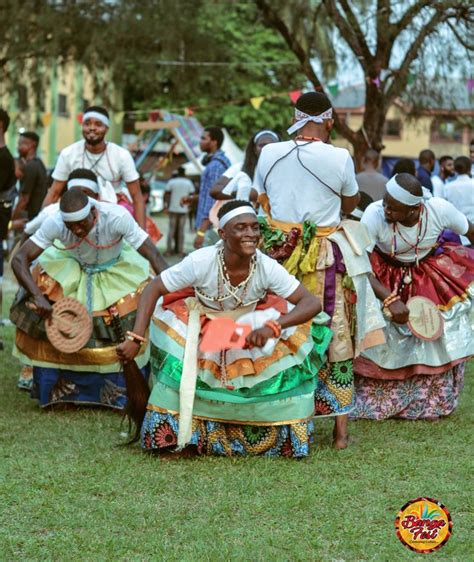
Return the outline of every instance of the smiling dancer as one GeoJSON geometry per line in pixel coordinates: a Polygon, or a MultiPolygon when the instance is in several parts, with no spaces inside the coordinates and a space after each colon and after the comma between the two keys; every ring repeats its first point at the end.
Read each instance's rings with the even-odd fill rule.
{"type": "Polygon", "coordinates": [[[146,288],[140,300],[134,331],[136,341],[126,341],[118,347],[119,358],[131,360],[139,351],[151,318],[152,368],[154,383],[142,429],[142,445],[145,450],[162,452],[168,449],[193,450],[199,454],[285,456],[298,458],[308,455],[318,374],[330,337],[330,330],[311,323],[321,309],[320,302],[277,262],[257,250],[260,234],[259,224],[253,207],[248,202],[230,201],[219,210],[221,243],[193,252],[179,264],[166,270],[146,288]],[[211,353],[197,351],[199,334],[206,329],[207,318],[228,317],[236,319],[251,312],[255,329],[246,337],[247,348],[211,353]],[[276,340],[273,351],[263,348],[269,340],[276,340]],[[165,299],[154,307],[161,296],[165,299]]]}

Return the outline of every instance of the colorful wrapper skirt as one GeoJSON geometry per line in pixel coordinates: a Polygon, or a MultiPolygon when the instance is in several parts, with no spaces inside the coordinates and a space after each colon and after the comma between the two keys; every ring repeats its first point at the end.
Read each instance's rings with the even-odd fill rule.
{"type": "MultiPolygon", "coordinates": [[[[149,263],[129,246],[124,244],[122,252],[118,260],[107,269],[94,274],[92,280],[93,329],[91,338],[82,349],[74,353],[63,353],[56,349],[47,338],[44,322],[35,311],[27,306],[28,296],[23,290],[19,290],[9,316],[17,329],[13,353],[23,364],[33,367],[32,397],[38,399],[41,406],[48,406],[63,402],[71,402],[79,404],[93,404],[122,409],[126,401],[125,382],[115,349],[120,341],[112,326],[108,308],[114,305],[118,311],[123,331],[133,329],[139,296],[149,279],[149,263]]],[[[86,305],[87,277],[75,259],[66,252],[51,247],[41,255],[32,273],[36,283],[52,303],[64,297],[73,297],[86,305]]],[[[137,358],[137,364],[146,377],[148,372],[146,367],[149,360],[149,347],[144,347],[137,358]]]]}
{"type": "Polygon", "coordinates": [[[388,322],[385,331],[387,343],[365,351],[354,362],[356,394],[355,408],[350,414],[352,418],[383,419],[394,417],[408,419],[431,419],[448,415],[456,408],[463,385],[465,361],[474,354],[474,313],[472,305],[474,297],[474,252],[468,248],[440,240],[439,246],[433,254],[420,261],[419,265],[396,262],[390,257],[374,251],[371,258],[375,276],[391,290],[401,286],[400,296],[404,302],[414,296],[423,296],[436,303],[444,322],[444,331],[440,338],[432,342],[422,340],[414,336],[407,327],[388,322]],[[413,281],[407,284],[402,281],[409,275],[413,281]]]}
{"type": "MultiPolygon", "coordinates": [[[[270,356],[264,356],[259,348],[227,350],[224,357],[219,353],[198,353],[198,374],[193,410],[191,443],[199,454],[283,456],[298,458],[308,455],[313,426],[311,419],[314,412],[314,395],[318,380],[318,372],[325,361],[325,354],[332,335],[328,328],[309,323],[286,330],[270,356]],[[226,384],[221,380],[223,360],[225,362],[226,384]]],[[[153,386],[142,430],[142,446],[147,452],[176,447],[179,428],[179,391],[182,373],[187,320],[183,298],[169,300],[157,308],[150,330],[150,338],[152,342],[151,365],[153,386]]],[[[274,306],[278,299],[280,307],[286,307],[286,302],[272,295],[261,307],[274,306]]]]}
{"type": "Polygon", "coordinates": [[[260,217],[260,222],[267,252],[270,256],[275,258],[313,294],[320,299],[324,311],[328,316],[328,325],[333,332],[333,337],[328,352],[328,361],[320,373],[318,384],[315,394],[315,416],[334,416],[348,414],[354,406],[355,398],[352,360],[354,356],[354,336],[356,323],[354,287],[350,278],[347,274],[342,254],[338,245],[324,237],[315,237],[317,227],[308,221],[286,234],[260,217]],[[282,252],[285,247],[288,251],[282,252]]]}

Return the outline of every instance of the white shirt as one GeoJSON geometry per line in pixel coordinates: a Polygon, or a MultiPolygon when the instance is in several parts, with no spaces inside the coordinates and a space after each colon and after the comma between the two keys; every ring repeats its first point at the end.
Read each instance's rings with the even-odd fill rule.
{"type": "MultiPolygon", "coordinates": [[[[468,174],[458,175],[456,179],[444,185],[444,195],[447,201],[451,203],[461,212],[466,216],[470,223],[474,223],[474,181],[468,174]]],[[[470,241],[466,237],[462,237],[462,241],[464,245],[469,245],[470,241]]]]}
{"type": "Polygon", "coordinates": [[[54,215],[59,212],[59,202],[51,204],[41,210],[39,214],[31,220],[27,222],[24,228],[24,232],[30,236],[36,232],[41,226],[47,218],[54,215]]]}
{"type": "Polygon", "coordinates": [[[108,201],[113,203],[117,201],[116,194],[122,190],[122,182],[128,183],[139,179],[139,174],[136,169],[132,156],[127,150],[112,142],[107,142],[105,152],[98,154],[93,154],[85,149],[85,140],[81,140],[66,147],[61,152],[52,175],[53,179],[60,181],[66,181],[69,175],[74,169],[81,168],[91,169],[97,176],[100,189],[100,197],[102,201],[108,201]]]}
{"type": "Polygon", "coordinates": [[[181,205],[181,199],[188,196],[195,191],[193,183],[190,180],[183,177],[177,177],[179,178],[174,178],[168,181],[165,191],[170,193],[170,198],[168,210],[173,213],[177,213],[184,214],[188,213],[189,207],[188,205],[181,205]]]}
{"type": "Polygon", "coordinates": [[[248,174],[242,171],[243,162],[239,162],[229,167],[223,174],[225,177],[230,179],[229,183],[222,189],[222,193],[234,197],[238,200],[249,201],[250,197],[250,192],[252,188],[252,180],[248,175],[248,174]]]}
{"type": "Polygon", "coordinates": [[[431,178],[432,183],[433,187],[433,196],[441,198],[444,198],[445,183],[443,181],[439,176],[435,175],[434,174],[431,178]]]}
{"type": "MultiPolygon", "coordinates": [[[[460,235],[465,234],[468,229],[468,222],[465,216],[461,213],[450,203],[440,198],[434,197],[424,202],[426,210],[424,217],[426,221],[426,233],[420,241],[418,248],[418,255],[420,259],[426,256],[431,250],[444,229],[449,229],[460,235]]],[[[367,207],[361,220],[367,227],[372,244],[367,251],[372,251],[375,245],[385,254],[391,255],[394,233],[393,225],[386,222],[384,217],[383,202],[378,200],[367,207]]],[[[400,235],[396,233],[396,247],[395,258],[402,262],[413,262],[416,257],[415,249],[405,242],[400,235]]],[[[397,222],[397,227],[407,241],[412,245],[416,244],[418,232],[418,224],[408,228],[397,222]]],[[[422,226],[422,235],[425,231],[425,226],[422,226]]]]}
{"type": "MultiPolygon", "coordinates": [[[[98,211],[98,221],[86,237],[92,244],[105,246],[117,241],[111,248],[97,250],[84,240],[79,246],[68,251],[81,263],[92,265],[105,263],[115,258],[120,254],[124,240],[128,242],[133,248],[138,249],[148,237],[147,233],[140,228],[130,213],[122,207],[115,204],[99,202],[89,199],[98,211]]],[[[54,241],[58,240],[63,246],[67,247],[77,244],[79,240],[65,225],[60,212],[47,218],[42,225],[30,239],[35,244],[40,248],[45,249],[53,245],[54,241]]]]}
{"type": "MultiPolygon", "coordinates": [[[[218,280],[219,274],[217,253],[222,244],[218,244],[194,251],[178,264],[167,269],[160,274],[163,283],[169,292],[189,287],[195,287],[199,291],[212,297],[218,297],[218,280]]],[[[294,276],[290,274],[276,261],[257,250],[257,262],[255,272],[249,284],[243,304],[262,298],[268,290],[284,298],[288,297],[299,287],[299,283],[294,276]]],[[[236,302],[232,297],[223,301],[224,308],[227,310],[235,308],[236,302]]],[[[204,298],[204,305],[217,309],[218,304],[204,298]]]]}
{"type": "Polygon", "coordinates": [[[266,192],[270,202],[272,218],[281,221],[299,223],[309,220],[322,227],[336,226],[340,223],[341,200],[338,195],[349,196],[357,194],[358,190],[352,158],[347,150],[321,142],[288,141],[268,144],[264,147],[259,158],[254,179],[254,187],[260,193],[266,192]],[[316,175],[335,191],[337,195],[312,175],[316,175]],[[308,170],[303,167],[298,160],[298,152],[301,161],[308,170]],[[294,149],[296,145],[300,146],[299,150],[294,149]]]}

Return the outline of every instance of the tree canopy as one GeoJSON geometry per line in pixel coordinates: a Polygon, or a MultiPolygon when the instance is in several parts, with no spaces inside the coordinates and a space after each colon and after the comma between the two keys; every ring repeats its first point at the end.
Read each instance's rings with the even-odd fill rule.
{"type": "Polygon", "coordinates": [[[336,125],[341,134],[353,145],[356,157],[359,162],[366,149],[370,147],[379,151],[383,149],[382,139],[384,122],[390,105],[405,92],[413,76],[418,77],[418,86],[422,91],[427,84],[433,90],[433,85],[443,77],[451,75],[457,70],[462,72],[467,65],[474,45],[469,43],[470,32],[469,27],[473,23],[474,13],[469,0],[403,0],[396,2],[388,0],[362,0],[351,2],[344,0],[255,0],[268,26],[277,30],[284,39],[288,48],[297,58],[301,68],[316,90],[325,90],[325,67],[321,64],[319,73],[314,62],[322,58],[312,31],[317,25],[332,30],[332,42],[336,47],[338,64],[343,61],[361,71],[365,81],[365,109],[362,128],[354,131],[336,115],[336,125]]]}
{"type": "Polygon", "coordinates": [[[358,72],[365,84],[365,111],[362,128],[354,130],[336,116],[336,129],[353,145],[358,160],[369,146],[381,151],[384,120],[390,105],[406,91],[422,93],[451,73],[465,73],[472,46],[469,42],[473,13],[469,0],[356,0],[256,0],[252,2],[205,0],[113,0],[22,0],[4,0],[0,5],[0,16],[5,31],[0,53],[1,88],[4,92],[14,92],[26,73],[35,93],[37,105],[41,103],[48,79],[40,62],[53,59],[61,61],[74,60],[86,66],[95,78],[97,91],[104,90],[104,76],[123,92],[124,110],[160,108],[181,111],[190,107],[203,123],[225,125],[242,143],[260,127],[272,127],[281,132],[285,129],[291,116],[289,99],[286,92],[308,86],[328,92],[327,84],[341,70],[347,74],[358,72]],[[258,111],[249,102],[249,98],[266,97],[258,111]]]}

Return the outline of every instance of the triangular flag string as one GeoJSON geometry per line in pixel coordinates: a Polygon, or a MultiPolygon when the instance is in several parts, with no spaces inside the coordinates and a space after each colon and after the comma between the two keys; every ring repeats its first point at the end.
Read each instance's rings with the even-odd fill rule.
{"type": "Polygon", "coordinates": [[[256,96],[258,97],[254,97],[250,98],[250,102],[253,108],[257,110],[259,110],[262,104],[265,99],[265,96],[256,96]]]}

